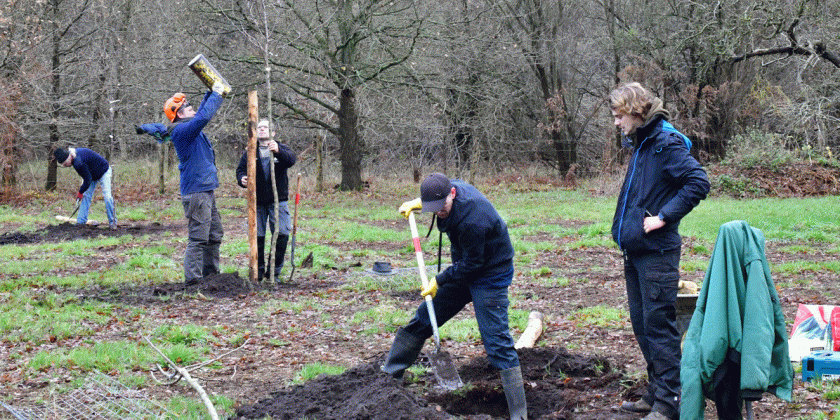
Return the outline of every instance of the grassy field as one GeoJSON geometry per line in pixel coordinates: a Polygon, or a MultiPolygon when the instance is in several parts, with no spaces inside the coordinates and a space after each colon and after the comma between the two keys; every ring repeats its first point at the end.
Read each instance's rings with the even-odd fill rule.
{"type": "MultiPolygon", "coordinates": [[[[168,193],[158,196],[154,186],[141,182],[143,169],[123,169],[114,182],[120,224],[173,226],[161,235],[104,237],[69,241],[0,245],[0,357],[12,362],[0,371],[1,400],[11,404],[18,401],[21,383],[39,381],[46,388],[39,394],[40,402],[78,386],[91,371],[107,372],[129,387],[153,387],[148,372],[166,361],[140,337],[148,338],[172,360],[187,365],[211,359],[219,348],[235,348],[261,332],[224,325],[170,324],[159,318],[161,312],[140,306],[78,297],[87,289],[112,290],[115,295],[122,289],[182,281],[181,258],[186,236],[177,232],[184,214],[177,196],[177,174],[167,177],[168,193]]],[[[401,202],[417,196],[417,185],[398,180],[374,180],[369,191],[344,193],[313,191],[312,180],[305,177],[299,220],[297,264],[311,252],[315,264],[310,268],[299,268],[295,276],[314,279],[332,272],[352,277],[377,261],[394,261],[397,268],[413,268],[412,249],[406,222],[396,212],[401,202]]],[[[840,197],[742,200],[711,196],[681,223],[688,249],[682,261],[682,270],[702,278],[720,225],[730,220],[744,220],[764,232],[768,242],[791,245],[779,248],[791,257],[771,265],[771,271],[796,273],[809,270],[836,277],[840,271],[840,197]],[[833,257],[822,261],[796,257],[816,252],[833,257]]],[[[540,264],[540,256],[550,252],[595,248],[614,248],[609,233],[615,202],[614,195],[592,195],[585,186],[574,191],[528,181],[511,185],[488,179],[476,182],[507,220],[515,248],[518,280],[560,287],[578,280],[557,276],[540,264]]],[[[56,193],[23,192],[19,201],[0,205],[0,235],[34,232],[59,223],[53,216],[72,212],[72,193],[78,179],[65,170],[56,193]]],[[[247,277],[248,246],[243,190],[227,183],[219,191],[219,206],[227,229],[222,248],[222,270],[247,277]]],[[[363,337],[392,332],[410,316],[388,300],[361,307],[347,323],[363,337]]],[[[329,296],[316,296],[291,302],[281,298],[265,298],[255,310],[259,314],[317,312],[346,303],[330,301],[329,296]]],[[[198,398],[168,397],[159,393],[152,398],[183,419],[203,418],[203,406],[198,398]]],[[[568,315],[576,322],[610,325],[627,314],[625,309],[594,306],[568,315]]],[[[339,373],[343,368],[327,361],[298,367],[288,382],[298,383],[321,373],[339,373]]],[[[447,337],[456,341],[475,339],[475,321],[465,320],[448,324],[447,337]]],[[[518,307],[514,295],[511,316],[513,327],[523,329],[528,313],[518,307]]],[[[415,278],[395,276],[390,285],[396,291],[416,289],[415,278]]],[[[828,401],[835,400],[839,389],[831,384],[817,384],[815,390],[828,401]]],[[[344,289],[363,293],[379,286],[358,281],[345,283],[344,289]]],[[[429,265],[436,257],[436,231],[424,245],[429,265]]],[[[92,206],[91,219],[106,220],[100,195],[92,206]]],[[[804,416],[808,419],[838,418],[834,407],[804,416]]],[[[214,403],[224,412],[235,404],[226,396],[213,396],[214,403]]],[[[280,348],[289,344],[283,337],[273,337],[267,344],[280,348]]],[[[332,318],[321,315],[324,328],[331,328],[332,318]]],[[[428,223],[428,217],[421,217],[419,224],[428,223]]]]}

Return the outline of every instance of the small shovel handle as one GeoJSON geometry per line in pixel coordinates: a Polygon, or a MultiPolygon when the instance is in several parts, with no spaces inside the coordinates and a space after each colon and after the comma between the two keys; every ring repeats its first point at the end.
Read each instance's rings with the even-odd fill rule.
{"type": "MultiPolygon", "coordinates": [[[[418,232],[413,211],[409,213],[408,219],[411,231],[414,248],[423,289],[427,288],[429,283],[424,261],[418,232]]],[[[430,322],[432,327],[437,351],[440,351],[440,337],[435,312],[431,296],[427,295],[425,298],[426,304],[429,314],[430,322]]]]}

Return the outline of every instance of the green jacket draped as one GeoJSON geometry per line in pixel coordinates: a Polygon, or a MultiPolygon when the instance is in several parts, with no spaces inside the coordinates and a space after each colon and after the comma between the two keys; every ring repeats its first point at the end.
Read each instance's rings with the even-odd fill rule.
{"type": "Polygon", "coordinates": [[[731,221],[720,227],[716,243],[684,342],[681,363],[681,377],[682,393],[680,411],[680,420],[703,419],[705,397],[714,399],[714,374],[731,349],[740,355],[740,390],[744,393],[769,392],[786,401],[791,399],[793,371],[789,358],[786,327],[777,292],[773,283],[764,250],[765,239],[761,231],[751,227],[745,221],[731,221]]]}

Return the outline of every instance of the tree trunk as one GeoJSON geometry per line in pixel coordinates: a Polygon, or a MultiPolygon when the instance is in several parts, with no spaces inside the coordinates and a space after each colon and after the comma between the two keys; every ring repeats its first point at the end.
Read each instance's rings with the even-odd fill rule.
{"type": "MultiPolygon", "coordinates": [[[[48,129],[50,141],[50,156],[52,156],[52,152],[58,145],[59,140],[58,123],[58,119],[60,115],[59,101],[60,97],[60,39],[57,18],[59,10],[59,1],[52,0],[51,5],[54,18],[52,24],[52,43],[51,72],[52,82],[50,96],[51,102],[50,107],[48,129]]],[[[47,178],[45,184],[45,191],[51,191],[55,190],[57,183],[57,163],[53,158],[49,159],[47,178]]]]}
{"type": "Polygon", "coordinates": [[[158,186],[159,194],[163,195],[165,192],[165,187],[166,159],[167,151],[165,142],[158,144],[159,156],[159,181],[158,186]]]}
{"type": "Polygon", "coordinates": [[[324,149],[326,141],[327,131],[325,130],[321,130],[321,135],[315,137],[316,165],[316,190],[320,192],[324,191],[324,149]]]}
{"type": "Polygon", "coordinates": [[[557,158],[558,177],[564,177],[573,164],[577,162],[577,142],[573,140],[569,140],[566,135],[564,135],[562,131],[553,130],[552,133],[552,138],[557,158]]]}
{"type": "Polygon", "coordinates": [[[346,191],[351,190],[361,190],[363,185],[361,177],[362,160],[364,151],[364,144],[358,132],[357,121],[358,117],[356,112],[354,90],[347,88],[341,90],[340,99],[339,124],[341,136],[341,151],[342,177],[340,186],[340,190],[346,191]]]}

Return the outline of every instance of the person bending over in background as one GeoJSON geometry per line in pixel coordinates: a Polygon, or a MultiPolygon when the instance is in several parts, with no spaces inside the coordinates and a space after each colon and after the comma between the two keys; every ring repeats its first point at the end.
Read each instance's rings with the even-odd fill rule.
{"type": "MultiPolygon", "coordinates": [[[[506,224],[491,203],[473,186],[463,181],[449,179],[443,174],[436,173],[428,176],[421,185],[421,197],[403,204],[398,211],[406,217],[415,210],[436,213],[438,230],[447,234],[451,245],[452,265],[438,274],[420,294],[432,296],[438,325],[442,325],[454,316],[469,303],[473,302],[477,323],[489,361],[500,373],[512,420],[527,420],[527,407],[519,359],[509,329],[508,306],[508,288],[512,281],[514,271],[513,262],[514,252],[506,224]]],[[[425,342],[433,333],[425,300],[406,326],[398,330],[382,370],[396,378],[401,378],[405,370],[415,362],[425,342]]]]}
{"type": "Polygon", "coordinates": [[[179,160],[181,199],[188,224],[188,242],[184,256],[185,287],[199,284],[203,278],[219,273],[219,252],[223,234],[222,222],[216,205],[214,190],[219,186],[214,150],[203,130],[222,104],[224,86],[218,82],[205,94],[197,112],[190,104],[183,93],[176,93],[164,103],[164,112],[171,122],[168,130],[179,160]]]}
{"type": "MultiPolygon", "coordinates": [[[[276,135],[268,119],[262,119],[257,126],[257,137],[259,144],[258,152],[256,158],[256,200],[257,242],[259,279],[271,277],[266,268],[271,266],[270,255],[268,264],[265,263],[266,222],[269,222],[272,235],[278,234],[274,266],[274,278],[278,283],[283,265],[287,245],[291,228],[291,222],[288,201],[288,182],[287,169],[293,166],[296,161],[296,156],[287,146],[272,139],[276,135]],[[275,231],[275,190],[279,205],[277,229],[275,231]],[[274,190],[270,181],[272,161],[274,165],[274,190]]],[[[247,150],[242,156],[236,171],[237,182],[242,188],[247,188],[247,150]]]]}
{"type": "Polygon", "coordinates": [[[612,226],[612,237],[622,250],[630,316],[634,334],[647,364],[648,385],[641,400],[621,404],[622,411],[646,414],[645,420],[675,419],[679,417],[680,389],[680,335],[677,328],[675,307],[678,288],[681,239],[678,229],[680,220],[704,199],[709,191],[710,185],[705,171],[689,152],[691,142],[667,121],[670,116],[662,101],[636,82],[617,87],[609,96],[614,123],[625,137],[623,144],[634,151],[619,196],[612,226]]]}
{"type": "Polygon", "coordinates": [[[97,184],[101,184],[103,197],[110,229],[117,229],[117,220],[115,214],[115,203],[111,192],[112,170],[107,160],[92,150],[85,148],[59,148],[54,151],[55,160],[64,167],[73,167],[83,180],[76,197],[77,201],[80,200],[77,217],[77,224],[87,224],[89,209],[97,184]]]}

